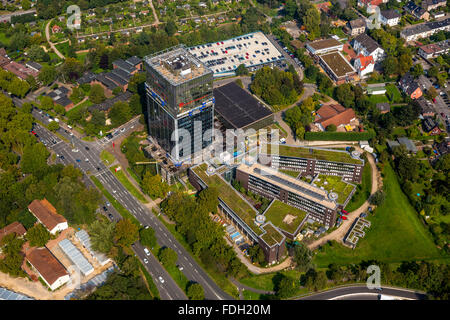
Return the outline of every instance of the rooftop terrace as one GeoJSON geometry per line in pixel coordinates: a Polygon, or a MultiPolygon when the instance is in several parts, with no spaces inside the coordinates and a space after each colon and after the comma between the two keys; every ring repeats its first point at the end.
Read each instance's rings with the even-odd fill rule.
{"type": "Polygon", "coordinates": [[[255,218],[258,212],[241,197],[234,188],[227,183],[221,178],[217,174],[210,175],[206,174],[207,166],[205,163],[198,166],[192,168],[193,172],[205,183],[210,187],[215,187],[219,192],[219,198],[228,205],[228,207],[242,219],[257,235],[261,235],[263,232],[255,223],[255,218]]]}
{"type": "Polygon", "coordinates": [[[149,56],[145,57],[146,62],[163,77],[175,86],[190,80],[194,79],[212,72],[205,64],[195,57],[183,46],[176,46],[149,56]]]}
{"type": "MultiPolygon", "coordinates": [[[[348,152],[340,150],[336,150],[313,148],[292,146],[286,145],[278,145],[279,150],[278,151],[280,156],[284,156],[291,157],[311,159],[332,161],[333,162],[337,162],[355,164],[363,164],[363,160],[353,158],[348,152]]],[[[260,153],[264,154],[264,147],[262,146],[267,146],[267,154],[271,154],[271,144],[266,144],[261,146],[260,153]]]]}
{"type": "Polygon", "coordinates": [[[273,169],[262,165],[258,163],[254,163],[250,166],[246,164],[242,164],[236,169],[246,173],[262,180],[270,182],[270,183],[290,192],[301,195],[303,197],[321,205],[334,210],[337,206],[335,202],[328,199],[328,193],[321,189],[303,181],[297,179],[273,169]]]}
{"type": "Polygon", "coordinates": [[[261,227],[265,230],[265,234],[262,235],[261,238],[265,242],[270,246],[272,246],[282,241],[284,237],[272,224],[268,223],[261,227]]]}
{"type": "Polygon", "coordinates": [[[271,204],[269,208],[264,212],[265,218],[266,216],[266,221],[271,221],[273,225],[280,229],[292,234],[296,231],[306,217],[307,213],[300,209],[291,206],[285,203],[278,200],[274,200],[271,204]]]}

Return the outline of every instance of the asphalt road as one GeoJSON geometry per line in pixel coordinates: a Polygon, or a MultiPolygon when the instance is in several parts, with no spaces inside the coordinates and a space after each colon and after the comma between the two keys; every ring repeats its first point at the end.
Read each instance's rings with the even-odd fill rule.
{"type": "MultiPolygon", "coordinates": [[[[163,247],[167,246],[176,251],[178,255],[178,260],[177,264],[183,268],[183,272],[189,280],[201,284],[204,289],[206,299],[215,300],[234,299],[221,290],[184,248],[167,229],[161,221],[148,209],[130,194],[124,186],[120,183],[112,172],[101,161],[99,155],[99,145],[96,143],[82,141],[66,132],[61,128],[57,131],[72,143],[73,147],[69,145],[47,130],[37,125],[35,132],[47,143],[47,147],[53,149],[58,155],[63,155],[65,160],[81,170],[85,175],[94,174],[104,186],[118,202],[122,204],[131,214],[133,214],[142,225],[148,225],[154,229],[159,245],[163,247]]],[[[33,111],[33,115],[44,123],[49,121],[46,116],[33,111]]],[[[179,297],[180,293],[176,290],[166,286],[171,297],[179,297]]],[[[167,283],[170,277],[163,277],[167,283]]],[[[159,270],[159,274],[164,274],[163,270],[159,270]]],[[[156,278],[155,282],[160,282],[156,278]]],[[[125,134],[126,130],[122,133],[125,134]]]]}
{"type": "Polygon", "coordinates": [[[361,286],[356,286],[339,288],[333,289],[323,292],[305,297],[300,298],[297,300],[379,300],[379,294],[397,298],[395,299],[421,300],[427,297],[422,293],[407,289],[398,288],[382,287],[381,291],[374,289],[369,289],[363,285],[361,286]]]}

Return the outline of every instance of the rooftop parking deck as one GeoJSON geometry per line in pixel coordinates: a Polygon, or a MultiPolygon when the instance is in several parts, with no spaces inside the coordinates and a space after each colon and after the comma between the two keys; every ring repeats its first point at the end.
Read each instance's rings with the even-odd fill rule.
{"type": "Polygon", "coordinates": [[[279,61],[285,58],[261,31],[218,42],[195,46],[188,49],[190,53],[201,61],[207,66],[213,70],[214,76],[218,76],[229,73],[233,73],[239,65],[243,64],[247,67],[251,67],[279,61]]]}

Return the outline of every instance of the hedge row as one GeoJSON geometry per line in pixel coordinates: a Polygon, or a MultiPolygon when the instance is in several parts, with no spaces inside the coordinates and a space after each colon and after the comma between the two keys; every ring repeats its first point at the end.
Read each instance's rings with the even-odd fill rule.
{"type": "Polygon", "coordinates": [[[312,141],[316,140],[345,141],[354,141],[369,140],[375,136],[375,131],[371,131],[367,132],[305,132],[305,140],[312,141]]]}

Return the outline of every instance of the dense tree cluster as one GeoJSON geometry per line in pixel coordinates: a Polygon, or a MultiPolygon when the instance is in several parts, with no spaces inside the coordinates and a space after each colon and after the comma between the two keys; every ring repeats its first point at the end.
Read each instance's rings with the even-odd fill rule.
{"type": "Polygon", "coordinates": [[[199,196],[196,200],[189,196],[182,193],[176,192],[172,194],[161,203],[161,208],[166,215],[171,219],[176,222],[176,228],[184,237],[195,255],[199,257],[206,266],[212,270],[221,274],[230,275],[239,278],[247,273],[246,267],[240,262],[232,248],[225,242],[223,229],[210,218],[209,213],[211,211],[215,212],[218,204],[218,190],[211,187],[200,192],[199,196]]]}
{"type": "Polygon", "coordinates": [[[250,86],[251,90],[257,95],[261,97],[264,101],[273,106],[276,105],[288,105],[297,101],[299,95],[303,89],[303,85],[296,74],[289,72],[282,71],[276,68],[272,69],[268,67],[264,67],[257,71],[254,77],[254,79],[250,86]]]}
{"type": "Polygon", "coordinates": [[[101,197],[97,191],[86,188],[81,179],[82,173],[72,166],[54,165],[47,165],[49,153],[42,143],[38,143],[35,137],[29,132],[32,128],[33,119],[30,114],[14,107],[11,100],[3,95],[0,95],[0,147],[0,182],[2,186],[0,193],[0,228],[11,222],[24,219],[29,226],[30,217],[23,212],[31,201],[46,197],[69,222],[78,224],[89,223],[94,220],[94,214],[101,197]]]}

